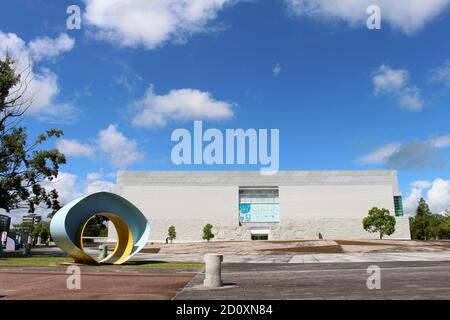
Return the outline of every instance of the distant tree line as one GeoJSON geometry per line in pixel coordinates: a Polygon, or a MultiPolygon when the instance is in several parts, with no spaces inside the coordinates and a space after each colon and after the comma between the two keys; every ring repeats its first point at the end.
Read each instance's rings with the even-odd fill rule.
{"type": "MultiPolygon", "coordinates": [[[[22,238],[26,235],[31,236],[35,241],[39,236],[42,242],[47,242],[50,237],[50,222],[46,221],[41,221],[36,224],[29,222],[22,222],[21,224],[17,224],[13,225],[12,232],[16,235],[21,236],[22,238]]],[[[25,241],[27,239],[22,239],[25,241]]]]}
{"type": "Polygon", "coordinates": [[[415,217],[410,217],[410,222],[411,238],[415,240],[433,240],[450,239],[450,210],[447,210],[447,213],[443,214],[433,214],[425,200],[421,198],[417,209],[415,217]]]}

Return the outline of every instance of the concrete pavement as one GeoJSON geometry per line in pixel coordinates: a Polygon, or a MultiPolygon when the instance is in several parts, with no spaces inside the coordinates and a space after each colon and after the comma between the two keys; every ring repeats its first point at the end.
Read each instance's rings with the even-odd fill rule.
{"type": "Polygon", "coordinates": [[[64,268],[0,268],[0,300],[127,300],[166,300],[171,299],[194,277],[195,273],[189,272],[135,270],[105,271],[91,267],[88,272],[84,268],[80,276],[80,282],[81,286],[79,290],[70,290],[67,285],[69,275],[64,268]]]}
{"type": "MultiPolygon", "coordinates": [[[[407,261],[450,261],[450,251],[443,251],[441,252],[415,252],[377,253],[350,253],[328,254],[281,254],[237,255],[224,255],[224,263],[292,263],[296,264],[301,263],[323,263],[366,262],[384,262],[407,261]]],[[[203,255],[195,254],[138,254],[132,259],[137,260],[152,260],[203,262],[203,255]]]]}
{"type": "Polygon", "coordinates": [[[372,263],[272,264],[251,264],[235,263],[223,265],[222,279],[227,286],[219,289],[205,289],[201,286],[205,274],[198,274],[175,298],[179,300],[213,299],[222,300],[249,299],[261,300],[276,299],[450,299],[450,262],[385,262],[376,264],[381,268],[381,290],[370,290],[366,287],[369,275],[366,270],[372,263]]]}

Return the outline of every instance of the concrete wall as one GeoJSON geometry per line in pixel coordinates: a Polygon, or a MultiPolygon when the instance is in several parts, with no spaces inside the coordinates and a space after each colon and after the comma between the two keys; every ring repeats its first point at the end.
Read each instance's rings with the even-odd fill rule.
{"type": "Polygon", "coordinates": [[[215,220],[216,218],[238,222],[239,216],[239,200],[238,187],[226,186],[196,186],[182,187],[174,186],[170,187],[166,186],[124,186],[121,194],[138,207],[150,221],[161,218],[174,220],[181,219],[210,219],[215,220]]]}
{"type": "MultiPolygon", "coordinates": [[[[150,242],[164,242],[167,236],[167,230],[169,226],[174,225],[178,234],[176,242],[197,242],[202,241],[202,230],[205,224],[210,223],[214,225],[213,233],[215,234],[215,240],[223,241],[228,240],[236,241],[241,240],[251,240],[252,231],[258,230],[270,230],[269,235],[269,240],[290,240],[319,239],[319,232],[324,239],[378,239],[378,235],[366,232],[362,227],[362,219],[352,218],[284,219],[281,223],[271,224],[245,224],[241,226],[226,220],[214,219],[164,219],[158,218],[150,220],[151,226],[151,233],[150,242]]],[[[407,217],[397,217],[396,232],[388,238],[395,239],[410,239],[409,225],[409,221],[407,217]]],[[[116,239],[113,231],[111,234],[111,240],[116,239]]]]}
{"type": "MultiPolygon", "coordinates": [[[[394,194],[398,194],[396,171],[337,171],[327,172],[284,172],[275,177],[264,177],[254,173],[217,173],[213,172],[181,173],[160,173],[156,172],[146,173],[118,173],[118,192],[138,207],[149,219],[151,226],[150,241],[157,242],[166,241],[168,226],[175,225],[177,232],[177,241],[201,241],[203,226],[208,223],[214,224],[215,240],[250,240],[252,231],[259,230],[270,230],[269,237],[274,240],[309,239],[317,239],[320,232],[325,239],[376,239],[377,235],[367,233],[362,227],[362,220],[373,206],[387,208],[394,214],[394,194]],[[280,186],[280,223],[258,223],[239,225],[239,186],[280,186]]],[[[391,237],[405,239],[409,239],[409,221],[405,218],[397,218],[397,232],[391,237]]],[[[115,238],[112,231],[110,237],[115,238]]]]}
{"type": "Polygon", "coordinates": [[[393,189],[391,185],[342,185],[338,186],[294,186],[280,187],[280,214],[283,219],[314,218],[362,218],[366,216],[368,211],[375,206],[388,209],[391,213],[395,213],[393,195],[393,189]]]}

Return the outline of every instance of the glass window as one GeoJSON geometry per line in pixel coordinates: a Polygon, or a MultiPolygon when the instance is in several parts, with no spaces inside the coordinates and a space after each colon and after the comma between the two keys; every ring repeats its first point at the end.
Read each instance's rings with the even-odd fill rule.
{"type": "Polygon", "coordinates": [[[395,216],[403,216],[404,214],[403,207],[402,196],[395,196],[394,199],[395,212],[395,216]]]}
{"type": "Polygon", "coordinates": [[[279,213],[279,187],[269,188],[257,188],[259,187],[245,188],[243,187],[239,189],[240,223],[276,222],[280,222],[279,213]]]}

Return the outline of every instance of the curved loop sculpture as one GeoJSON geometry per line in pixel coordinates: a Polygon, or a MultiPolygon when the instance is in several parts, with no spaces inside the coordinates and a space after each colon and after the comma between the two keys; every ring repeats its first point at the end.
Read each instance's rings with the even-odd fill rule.
{"type": "Polygon", "coordinates": [[[150,232],[150,226],[148,221],[144,215],[132,203],[116,194],[104,192],[99,192],[74,200],[57,212],[51,221],[50,230],[53,239],[57,245],[74,259],[76,263],[91,264],[107,263],[118,264],[122,264],[128,260],[142,249],[148,240],[150,232]],[[104,259],[99,261],[85,253],[82,239],[84,230],[89,220],[96,215],[100,215],[109,219],[115,226],[117,233],[117,243],[114,251],[104,259]]]}

